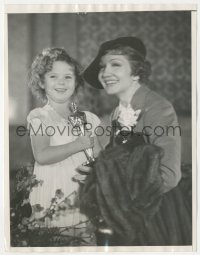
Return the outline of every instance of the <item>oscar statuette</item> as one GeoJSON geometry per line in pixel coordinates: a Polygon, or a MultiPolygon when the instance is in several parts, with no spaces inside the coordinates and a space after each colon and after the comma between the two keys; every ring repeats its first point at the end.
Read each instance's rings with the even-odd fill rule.
{"type": "MultiPolygon", "coordinates": [[[[69,117],[69,120],[73,128],[77,128],[79,131],[81,136],[84,136],[85,134],[85,128],[87,123],[86,114],[83,112],[78,110],[76,103],[72,102],[71,105],[71,109],[72,113],[69,117]]],[[[87,148],[89,149],[85,149],[84,151],[87,158],[87,161],[82,165],[92,166],[95,161],[93,150],[92,148],[87,148]]]]}

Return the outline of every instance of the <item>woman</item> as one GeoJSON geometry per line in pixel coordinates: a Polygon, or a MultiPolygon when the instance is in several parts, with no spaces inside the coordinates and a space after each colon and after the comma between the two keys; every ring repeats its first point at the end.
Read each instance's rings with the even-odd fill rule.
{"type": "MultiPolygon", "coordinates": [[[[86,69],[84,73],[85,80],[92,86],[99,89],[104,89],[108,94],[117,96],[119,100],[119,105],[113,112],[111,117],[113,125],[113,130],[109,144],[105,150],[101,152],[91,173],[86,179],[86,183],[82,188],[82,210],[92,218],[98,215],[99,225],[104,224],[105,228],[98,226],[97,239],[99,245],[180,245],[191,244],[191,219],[189,214],[182,211],[186,208],[184,200],[177,186],[181,178],[181,148],[180,129],[173,106],[165,99],[145,86],[147,83],[150,72],[150,64],[146,59],[146,49],[142,41],[135,37],[121,37],[102,44],[95,59],[86,69]],[[181,208],[176,207],[177,202],[181,208]]],[[[79,167],[87,172],[87,168],[79,167]]]]}

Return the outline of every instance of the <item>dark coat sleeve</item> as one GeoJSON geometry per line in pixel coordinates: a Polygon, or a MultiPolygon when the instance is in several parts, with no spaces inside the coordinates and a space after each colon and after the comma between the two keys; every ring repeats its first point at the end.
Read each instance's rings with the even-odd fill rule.
{"type": "Polygon", "coordinates": [[[147,136],[148,143],[158,146],[163,149],[164,155],[161,161],[161,167],[163,182],[163,192],[166,192],[177,186],[177,185],[181,178],[181,129],[178,122],[176,114],[172,105],[168,101],[163,98],[153,93],[148,96],[147,104],[148,106],[145,113],[144,118],[144,124],[145,132],[147,136]]]}

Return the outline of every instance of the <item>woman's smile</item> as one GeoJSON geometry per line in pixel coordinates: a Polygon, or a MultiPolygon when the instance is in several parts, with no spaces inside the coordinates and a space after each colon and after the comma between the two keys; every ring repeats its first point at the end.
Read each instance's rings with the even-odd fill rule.
{"type": "Polygon", "coordinates": [[[104,82],[107,86],[116,84],[118,81],[119,80],[113,79],[103,79],[104,82]]]}

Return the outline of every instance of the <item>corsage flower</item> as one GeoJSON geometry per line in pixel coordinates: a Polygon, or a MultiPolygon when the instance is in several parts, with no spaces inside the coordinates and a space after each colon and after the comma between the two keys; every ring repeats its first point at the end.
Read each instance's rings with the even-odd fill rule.
{"type": "Polygon", "coordinates": [[[130,104],[126,107],[121,104],[119,106],[119,113],[117,121],[121,124],[120,125],[124,127],[127,131],[130,130],[131,132],[132,127],[135,127],[138,121],[139,115],[140,117],[141,109],[135,110],[132,108],[130,104]]]}

